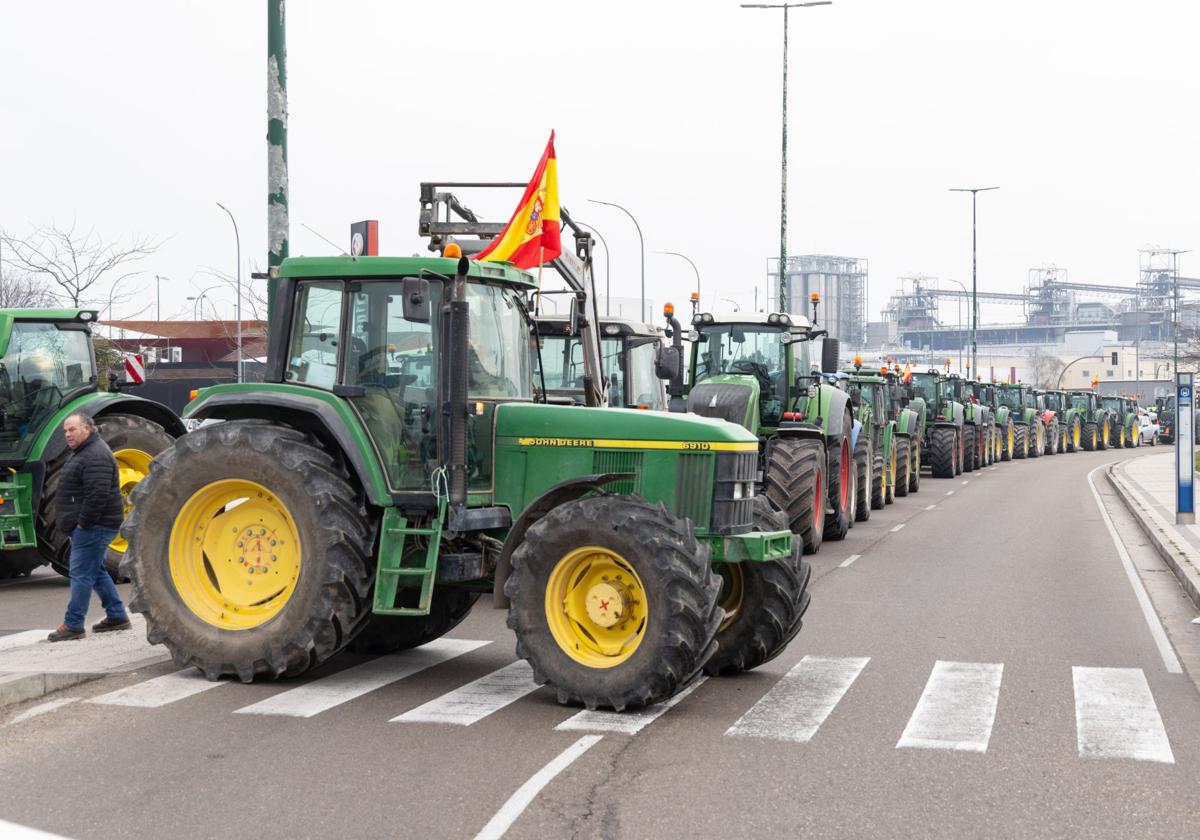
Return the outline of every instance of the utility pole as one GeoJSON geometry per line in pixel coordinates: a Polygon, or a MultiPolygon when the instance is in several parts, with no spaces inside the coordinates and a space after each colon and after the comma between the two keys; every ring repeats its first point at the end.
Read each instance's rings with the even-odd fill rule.
{"type": "Polygon", "coordinates": [[[273,311],[274,295],[274,280],[283,261],[288,255],[289,221],[288,217],[289,193],[287,163],[287,116],[285,0],[267,0],[268,22],[268,124],[267,128],[268,150],[268,275],[268,311],[273,311]]]}
{"type": "Polygon", "coordinates": [[[977,246],[976,223],[976,201],[978,192],[1000,189],[998,187],[988,187],[984,188],[950,188],[950,191],[968,192],[972,193],[972,281],[971,304],[971,369],[977,369],[977,329],[978,319],[977,286],[977,246]]]}
{"type": "Polygon", "coordinates": [[[235,234],[237,266],[236,273],[236,304],[235,308],[236,330],[236,379],[239,383],[243,381],[243,357],[242,316],[241,308],[242,300],[241,275],[240,236],[236,220],[230,210],[218,201],[216,205],[228,214],[231,220],[235,234]]]}
{"type": "Polygon", "coordinates": [[[781,200],[780,227],[779,282],[779,311],[788,312],[787,249],[787,152],[788,148],[787,125],[787,103],[788,99],[787,72],[788,44],[788,12],[790,8],[832,5],[832,0],[814,0],[810,2],[771,4],[741,4],[741,8],[770,9],[783,9],[782,112],[781,200]]]}

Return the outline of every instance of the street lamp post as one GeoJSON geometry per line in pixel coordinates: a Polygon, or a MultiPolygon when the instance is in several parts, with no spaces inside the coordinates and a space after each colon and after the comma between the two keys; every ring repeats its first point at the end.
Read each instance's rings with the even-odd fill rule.
{"type": "Polygon", "coordinates": [[[1066,371],[1075,363],[1087,359],[1103,359],[1103,356],[1094,354],[1082,356],[1073,360],[1066,365],[1064,367],[1060,373],[1057,381],[1055,387],[1056,390],[1060,388],[1066,371]]]}
{"type": "Polygon", "coordinates": [[[787,152],[788,148],[787,129],[787,102],[788,12],[790,8],[831,5],[833,0],[814,0],[807,2],[772,4],[740,4],[742,8],[767,9],[783,9],[782,114],[781,198],[780,233],[779,280],[779,308],[781,312],[787,311],[787,247],[786,243],[787,229],[787,152]]]}
{"type": "Polygon", "coordinates": [[[606,318],[611,314],[611,300],[610,281],[611,277],[610,270],[611,268],[609,251],[605,240],[598,230],[591,225],[576,220],[575,223],[589,230],[597,236],[604,248],[606,260],[606,318]]]}
{"type": "Polygon", "coordinates": [[[589,199],[589,202],[614,207],[621,210],[633,221],[639,237],[641,269],[641,289],[640,312],[640,321],[644,323],[647,322],[645,307],[645,273],[644,250],[644,241],[641,228],[633,214],[624,207],[618,204],[599,200],[589,199]]]}
{"type": "Polygon", "coordinates": [[[734,308],[734,312],[740,312],[740,307],[737,302],[732,299],[726,298],[718,298],[719,301],[726,301],[732,304],[734,308]]]}
{"type": "Polygon", "coordinates": [[[976,227],[976,203],[977,193],[981,191],[987,191],[999,189],[999,187],[988,187],[984,188],[950,188],[950,191],[968,192],[972,193],[972,281],[971,304],[971,362],[973,370],[977,363],[977,335],[978,307],[976,295],[977,283],[977,250],[976,227]]]}
{"type": "Polygon", "coordinates": [[[241,280],[240,238],[236,221],[232,213],[221,202],[216,202],[218,206],[228,214],[234,227],[237,259],[236,284],[236,304],[235,308],[236,330],[236,360],[237,382],[243,382],[243,359],[242,320],[241,305],[242,299],[241,280]]]}
{"type": "Polygon", "coordinates": [[[156,274],[155,276],[156,284],[156,320],[161,322],[161,279],[169,279],[156,274]]]}
{"type": "Polygon", "coordinates": [[[694,271],[696,276],[696,290],[697,300],[699,297],[701,288],[700,275],[697,267],[691,259],[682,253],[671,251],[660,251],[659,254],[673,255],[681,258],[685,260],[690,264],[694,271]]]}

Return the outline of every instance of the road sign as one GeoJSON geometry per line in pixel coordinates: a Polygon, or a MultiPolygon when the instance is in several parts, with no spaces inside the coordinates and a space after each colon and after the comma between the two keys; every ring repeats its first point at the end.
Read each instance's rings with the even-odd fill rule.
{"type": "Polygon", "coordinates": [[[1195,524],[1194,502],[1195,436],[1194,427],[1194,373],[1176,373],[1175,445],[1176,449],[1176,499],[1177,503],[1176,524],[1195,524]]]}
{"type": "Polygon", "coordinates": [[[145,379],[145,372],[143,356],[140,354],[128,354],[124,356],[125,381],[129,383],[144,383],[145,379]]]}

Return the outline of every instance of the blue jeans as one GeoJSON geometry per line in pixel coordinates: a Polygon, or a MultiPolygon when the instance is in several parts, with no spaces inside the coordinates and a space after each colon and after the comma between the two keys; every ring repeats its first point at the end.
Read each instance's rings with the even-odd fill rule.
{"type": "Polygon", "coordinates": [[[108,546],[117,535],[117,530],[97,527],[87,530],[77,528],[72,532],[69,564],[70,568],[70,598],[64,622],[68,628],[83,629],[92,591],[97,593],[109,619],[120,620],[127,618],[127,613],[111,577],[103,566],[108,546]]]}

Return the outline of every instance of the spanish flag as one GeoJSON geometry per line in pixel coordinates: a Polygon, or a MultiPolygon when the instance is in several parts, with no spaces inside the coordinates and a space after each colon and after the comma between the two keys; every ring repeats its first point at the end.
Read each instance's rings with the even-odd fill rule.
{"type": "Polygon", "coordinates": [[[480,260],[508,261],[523,269],[535,268],[561,255],[560,230],[560,210],[558,194],[554,135],[552,131],[544,152],[533,175],[516,209],[504,230],[476,257],[480,260]]]}
{"type": "Polygon", "coordinates": [[[901,377],[901,381],[906,384],[910,383],[913,375],[912,370],[911,362],[906,364],[901,377]]]}

